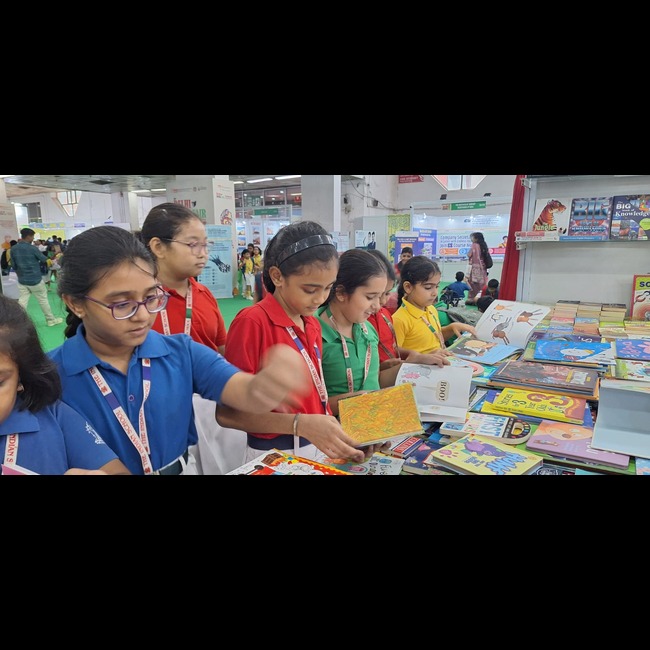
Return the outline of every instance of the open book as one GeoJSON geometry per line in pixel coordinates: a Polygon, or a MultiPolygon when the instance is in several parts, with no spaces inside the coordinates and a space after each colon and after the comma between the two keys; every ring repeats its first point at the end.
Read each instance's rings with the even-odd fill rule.
{"type": "Polygon", "coordinates": [[[466,335],[459,337],[448,349],[460,358],[467,359],[485,364],[496,364],[518,352],[523,351],[536,325],[550,313],[551,306],[510,301],[498,299],[493,301],[481,316],[475,327],[477,335],[466,335]]]}
{"type": "Polygon", "coordinates": [[[449,366],[440,367],[433,365],[403,363],[397,375],[395,385],[412,384],[421,421],[426,422],[434,421],[465,422],[468,410],[473,371],[471,367],[449,366]]]}

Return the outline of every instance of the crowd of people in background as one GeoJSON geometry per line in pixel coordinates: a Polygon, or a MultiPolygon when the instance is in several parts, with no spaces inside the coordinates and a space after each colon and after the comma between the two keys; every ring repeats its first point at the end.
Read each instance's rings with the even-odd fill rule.
{"type": "MultiPolygon", "coordinates": [[[[20,239],[3,246],[2,267],[17,272],[20,300],[0,299],[0,375],[11,379],[0,384],[0,454],[4,443],[4,465],[26,473],[222,474],[274,447],[314,459],[318,453],[361,461],[375,451],[375,447],[356,448],[337,420],[339,399],[393,385],[402,362],[449,365],[447,345],[463,332],[476,333],[472,325],[450,321],[439,309],[441,272],[436,262],[404,246],[395,265],[373,246],[339,253],[330,235],[318,222],[301,221],[282,227],[263,249],[251,243],[238,255],[238,289],[253,304],[239,311],[227,329],[216,298],[197,279],[208,262],[209,246],[204,223],[189,209],[172,202],[153,207],[136,234],[110,226],[95,227],[65,242],[57,237],[34,241],[35,231],[23,227],[20,239]],[[46,355],[26,311],[29,297],[34,294],[50,326],[60,323],[49,307],[47,285],[54,284],[67,312],[64,343],[46,355]],[[229,442],[239,444],[234,458],[223,464],[229,442]],[[63,459],[56,447],[67,444],[75,451],[63,459]],[[12,436],[19,436],[24,445],[18,448],[12,436]],[[10,443],[17,456],[7,456],[10,443]]],[[[465,296],[483,312],[498,295],[498,280],[488,280],[489,254],[482,233],[473,233],[467,276],[459,271],[448,293],[459,301],[465,296]]]]}

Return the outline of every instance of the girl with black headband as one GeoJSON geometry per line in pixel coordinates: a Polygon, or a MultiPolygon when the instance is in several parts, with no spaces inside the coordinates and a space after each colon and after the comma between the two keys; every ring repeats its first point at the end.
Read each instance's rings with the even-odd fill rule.
{"type": "Polygon", "coordinates": [[[278,410],[261,416],[218,405],[217,420],[223,426],[237,428],[248,431],[248,446],[245,461],[252,460],[273,447],[304,457],[316,458],[319,450],[331,458],[348,458],[360,462],[375,449],[367,446],[362,450],[355,448],[355,441],[348,436],[332,413],[322,370],[322,341],[320,324],[314,313],[328,297],[337,276],[338,255],[332,239],[320,224],[310,221],[299,221],[282,228],[268,244],[264,253],[263,280],[267,293],[261,301],[239,312],[230,325],[226,346],[226,359],[248,372],[257,372],[262,366],[261,360],[269,346],[281,342],[292,346],[300,352],[309,371],[311,392],[301,398],[299,406],[287,411],[278,410]]]}

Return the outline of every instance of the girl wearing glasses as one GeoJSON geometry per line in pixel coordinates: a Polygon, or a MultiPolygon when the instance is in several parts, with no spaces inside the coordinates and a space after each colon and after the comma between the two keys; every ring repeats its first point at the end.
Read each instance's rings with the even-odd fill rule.
{"type": "Polygon", "coordinates": [[[63,388],[63,400],[89,420],[108,445],[133,474],[181,474],[187,465],[188,447],[198,441],[193,417],[192,396],[195,391],[205,398],[258,413],[265,413],[285,402],[292,403],[291,392],[302,393],[309,377],[300,355],[287,346],[278,346],[270,350],[265,368],[257,376],[242,372],[209,347],[196,342],[184,334],[165,336],[150,330],[157,314],[167,306],[168,298],[157,279],[155,260],[139,239],[125,230],[112,226],[99,226],[77,235],[69,243],[59,276],[58,291],[68,310],[65,342],[49,354],[58,366],[63,388]]]}
{"type": "MultiPolygon", "coordinates": [[[[224,355],[227,332],[224,320],[214,296],[206,286],[196,281],[194,277],[201,274],[208,260],[208,248],[205,225],[188,207],[168,202],[153,207],[144,220],[139,237],[154,255],[158,270],[157,277],[169,297],[166,307],[156,315],[152,329],[164,335],[183,333],[224,355]]],[[[243,433],[235,430],[224,432],[217,423],[215,417],[216,403],[195,393],[193,397],[198,443],[190,447],[190,457],[194,459],[199,474],[223,474],[241,464],[244,452],[245,440],[243,433]]]]}

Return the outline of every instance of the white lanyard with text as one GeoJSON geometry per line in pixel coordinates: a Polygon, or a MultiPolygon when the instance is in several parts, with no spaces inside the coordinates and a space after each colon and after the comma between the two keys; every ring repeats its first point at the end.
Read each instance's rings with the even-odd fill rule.
{"type": "Polygon", "coordinates": [[[143,398],[139,413],[139,434],[135,429],[116,397],[96,366],[88,369],[97,386],[106,399],[116,418],[139,454],[145,475],[153,473],[150,457],[150,450],[144,413],[144,406],[150,392],[151,374],[150,359],[142,358],[143,398]]]}
{"type": "MultiPolygon", "coordinates": [[[[346,373],[349,392],[355,392],[354,385],[354,378],[351,366],[349,350],[347,345],[346,338],[338,329],[337,324],[328,306],[326,312],[340,338],[346,367],[346,373]]],[[[366,358],[365,358],[363,379],[360,388],[362,390],[367,377],[371,361],[371,349],[369,341],[367,341],[366,358]]],[[[365,322],[360,323],[361,328],[366,336],[368,332],[365,322]]]]}
{"type": "MultiPolygon", "coordinates": [[[[190,335],[192,315],[192,285],[188,282],[188,288],[186,296],[186,306],[185,319],[184,332],[186,335],[190,335]]],[[[160,311],[163,328],[163,334],[168,335],[172,333],[169,325],[169,321],[166,308],[160,311]]]]}
{"type": "Polygon", "coordinates": [[[317,390],[324,409],[324,413],[327,414],[328,398],[328,394],[323,377],[322,364],[320,352],[316,344],[313,344],[318,362],[318,371],[305,348],[292,327],[286,327],[300,353],[301,353],[308,367],[314,384],[317,390]]]}
{"type": "Polygon", "coordinates": [[[4,464],[8,467],[15,467],[17,463],[16,462],[18,450],[18,434],[14,433],[6,436],[6,444],[4,456],[4,464]]]}

